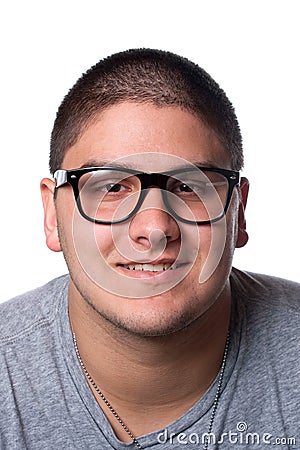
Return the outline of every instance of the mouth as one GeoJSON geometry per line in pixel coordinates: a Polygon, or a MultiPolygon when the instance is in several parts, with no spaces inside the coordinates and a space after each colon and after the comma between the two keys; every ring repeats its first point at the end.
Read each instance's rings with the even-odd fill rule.
{"type": "Polygon", "coordinates": [[[117,266],[122,273],[129,277],[136,278],[150,278],[160,276],[161,279],[162,275],[165,279],[165,276],[177,273],[180,269],[185,267],[191,263],[186,262],[182,263],[178,263],[174,261],[175,262],[157,263],[136,263],[118,264],[117,266]]]}
{"type": "Polygon", "coordinates": [[[145,263],[139,264],[141,263],[137,264],[121,264],[120,266],[130,271],[134,271],[155,272],[160,272],[170,270],[174,270],[177,266],[173,263],[153,264],[145,263]]]}

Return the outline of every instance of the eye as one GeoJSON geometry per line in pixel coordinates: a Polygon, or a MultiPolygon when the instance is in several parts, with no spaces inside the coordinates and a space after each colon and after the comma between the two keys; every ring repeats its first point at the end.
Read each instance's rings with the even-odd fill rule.
{"type": "Polygon", "coordinates": [[[188,194],[192,193],[197,194],[201,194],[203,195],[206,191],[207,187],[206,183],[192,183],[192,182],[188,184],[186,183],[179,183],[171,190],[176,194],[183,194],[187,193],[188,194]]]}
{"type": "Polygon", "coordinates": [[[87,190],[91,193],[96,193],[104,195],[108,194],[129,192],[133,189],[129,183],[123,183],[118,182],[119,180],[113,181],[115,180],[106,180],[104,181],[99,181],[91,183],[85,185],[85,189],[87,192],[87,190]]]}
{"type": "Polygon", "coordinates": [[[97,186],[97,190],[99,190],[107,192],[120,192],[124,190],[129,189],[119,183],[109,183],[98,187],[97,186]]]}
{"type": "Polygon", "coordinates": [[[181,184],[180,186],[179,184],[178,190],[180,190],[182,192],[191,192],[199,190],[199,186],[194,184],[186,185],[188,184],[181,184]]]}

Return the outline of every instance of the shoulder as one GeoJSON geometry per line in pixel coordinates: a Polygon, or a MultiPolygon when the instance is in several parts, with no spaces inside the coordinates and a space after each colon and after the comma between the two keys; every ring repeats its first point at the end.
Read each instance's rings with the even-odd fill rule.
{"type": "Polygon", "coordinates": [[[241,271],[234,268],[231,275],[231,284],[233,292],[236,297],[246,299],[251,303],[256,303],[277,309],[281,309],[292,310],[296,312],[300,312],[300,283],[273,276],[241,271]]]}
{"type": "MultiPolygon", "coordinates": [[[[253,343],[255,352],[260,351],[264,348],[278,357],[281,354],[283,362],[287,360],[287,355],[291,352],[300,352],[300,284],[292,281],[270,276],[239,271],[234,269],[231,276],[231,282],[233,297],[233,302],[237,309],[243,317],[243,327],[247,334],[249,342],[253,343]]],[[[296,369],[299,370],[298,364],[296,369]]]]}
{"type": "Polygon", "coordinates": [[[54,320],[56,316],[62,300],[67,294],[69,279],[69,275],[64,275],[49,282],[45,285],[23,294],[5,302],[0,305],[0,314],[1,318],[0,329],[0,346],[6,343],[11,343],[19,339],[32,332],[34,329],[42,327],[54,320]]]}
{"type": "Polygon", "coordinates": [[[234,394],[245,400],[246,408],[250,405],[248,412],[250,418],[258,418],[257,414],[262,414],[272,419],[274,423],[274,428],[283,423],[292,431],[297,424],[297,409],[300,400],[298,386],[300,371],[300,365],[297,357],[300,351],[300,287],[299,283],[272,276],[244,272],[234,269],[231,275],[232,297],[232,342],[236,345],[237,351],[236,374],[234,380],[238,380],[234,386],[234,394]],[[238,394],[240,386],[242,391],[238,394]],[[247,400],[247,391],[249,396],[247,400]]]}

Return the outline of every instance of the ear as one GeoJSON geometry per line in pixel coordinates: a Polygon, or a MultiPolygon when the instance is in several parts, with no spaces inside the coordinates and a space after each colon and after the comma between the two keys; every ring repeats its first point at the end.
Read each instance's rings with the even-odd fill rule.
{"type": "Polygon", "coordinates": [[[56,210],[54,200],[55,182],[47,178],[45,178],[41,181],[40,186],[41,192],[44,210],[44,229],[46,237],[46,243],[49,249],[53,251],[57,252],[61,251],[58,235],[56,210]]]}
{"type": "Polygon", "coordinates": [[[247,178],[243,177],[241,178],[240,187],[240,201],[238,215],[238,231],[236,244],[236,248],[238,248],[242,247],[246,245],[248,241],[248,234],[246,230],[245,208],[246,208],[247,201],[249,189],[249,182],[247,178]]]}

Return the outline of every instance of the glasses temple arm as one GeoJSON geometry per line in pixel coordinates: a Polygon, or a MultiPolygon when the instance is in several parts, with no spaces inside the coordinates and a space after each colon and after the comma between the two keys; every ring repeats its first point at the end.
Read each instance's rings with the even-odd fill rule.
{"type": "Polygon", "coordinates": [[[67,171],[62,169],[58,169],[54,174],[54,178],[56,181],[56,188],[57,188],[67,183],[67,171]]]}

